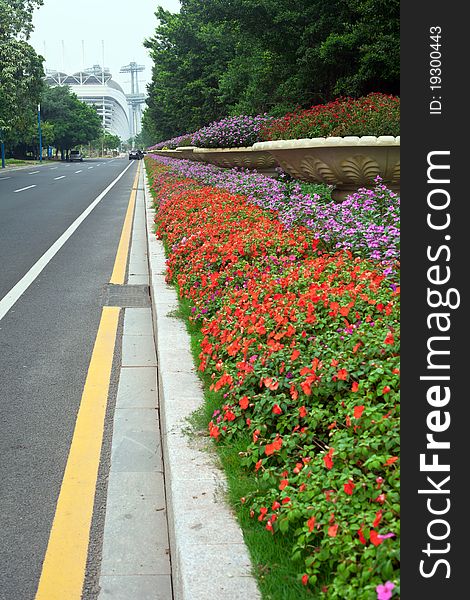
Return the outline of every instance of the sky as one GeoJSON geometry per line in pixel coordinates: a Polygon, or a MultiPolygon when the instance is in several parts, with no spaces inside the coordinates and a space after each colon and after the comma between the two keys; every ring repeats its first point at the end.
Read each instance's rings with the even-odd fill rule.
{"type": "Polygon", "coordinates": [[[36,51],[46,59],[44,64],[45,68],[73,73],[96,64],[103,65],[103,45],[105,67],[109,67],[113,77],[123,88],[126,93],[130,93],[130,73],[119,73],[120,68],[134,61],[146,68],[139,74],[139,93],[145,93],[147,84],[151,81],[152,60],[143,44],[144,39],[152,37],[158,24],[154,13],[158,5],[173,13],[179,12],[180,4],[177,0],[45,0],[43,6],[35,10],[33,17],[34,30],[29,41],[36,51]]]}

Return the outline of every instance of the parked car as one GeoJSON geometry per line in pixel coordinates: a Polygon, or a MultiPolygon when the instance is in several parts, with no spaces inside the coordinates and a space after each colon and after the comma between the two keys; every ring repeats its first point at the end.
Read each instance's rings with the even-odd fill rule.
{"type": "Polygon", "coordinates": [[[134,159],[141,159],[143,156],[143,154],[141,150],[139,149],[132,149],[129,153],[129,160],[134,159]]]}
{"type": "Polygon", "coordinates": [[[69,160],[70,162],[77,161],[83,162],[83,156],[79,150],[70,150],[69,156],[69,160]]]}

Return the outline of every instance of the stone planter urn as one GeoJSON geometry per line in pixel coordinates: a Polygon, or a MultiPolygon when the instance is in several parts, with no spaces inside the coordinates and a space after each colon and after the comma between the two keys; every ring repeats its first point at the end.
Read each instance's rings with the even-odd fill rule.
{"type": "Polygon", "coordinates": [[[277,160],[282,169],[296,179],[318,183],[323,183],[335,186],[332,195],[334,201],[341,201],[361,187],[374,187],[374,179],[378,175],[382,178],[385,185],[399,194],[400,188],[400,137],[386,136],[348,136],[343,137],[311,138],[307,139],[258,142],[253,145],[254,150],[267,151],[277,160]]]}
{"type": "Polygon", "coordinates": [[[178,150],[174,149],[162,149],[158,150],[153,150],[149,151],[150,153],[161,156],[164,156],[172,158],[183,158],[178,150]]]}
{"type": "Polygon", "coordinates": [[[276,167],[280,166],[275,156],[270,152],[260,149],[255,149],[255,146],[232,148],[194,148],[193,155],[198,157],[205,162],[224,168],[242,168],[256,171],[264,175],[272,177],[277,177],[276,167]]]}
{"type": "Polygon", "coordinates": [[[202,162],[202,161],[201,157],[193,152],[196,148],[195,146],[180,146],[182,147],[178,147],[175,149],[179,152],[179,156],[175,156],[178,158],[181,158],[194,161],[202,162]]]}

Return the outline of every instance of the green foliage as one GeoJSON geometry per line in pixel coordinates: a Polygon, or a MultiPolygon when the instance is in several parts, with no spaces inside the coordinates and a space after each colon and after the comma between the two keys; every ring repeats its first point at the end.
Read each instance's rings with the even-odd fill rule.
{"type": "Polygon", "coordinates": [[[159,21],[154,37],[145,42],[155,63],[152,82],[149,87],[148,108],[144,117],[144,130],[154,143],[190,132],[228,115],[268,113],[273,116],[279,116],[295,109],[329,101],[340,95],[360,96],[372,91],[399,94],[399,1],[367,0],[332,0],[327,3],[317,0],[310,0],[300,3],[295,0],[207,0],[203,3],[197,0],[182,0],[180,14],[174,14],[159,8],[156,14],[159,21]]]}
{"type": "Polygon", "coordinates": [[[119,136],[110,134],[111,133],[106,132],[104,135],[103,144],[105,149],[108,150],[114,150],[119,148],[121,144],[121,140],[120,140],[119,136]]]}
{"type": "Polygon", "coordinates": [[[70,90],[67,86],[58,86],[51,88],[46,88],[43,93],[41,107],[41,111],[45,120],[52,123],[54,127],[54,137],[53,144],[62,151],[66,151],[80,144],[86,144],[101,135],[102,127],[100,117],[94,108],[82,102],[70,90]]]}
{"type": "Polygon", "coordinates": [[[43,0],[0,0],[0,42],[10,39],[14,39],[20,36],[27,40],[33,30],[32,19],[34,8],[43,5],[43,0]]]}
{"type": "Polygon", "coordinates": [[[33,109],[38,102],[44,73],[42,65],[43,60],[25,39],[32,28],[25,16],[25,22],[21,25],[22,11],[16,12],[12,5],[22,3],[6,3],[0,0],[0,130],[3,130],[4,134],[15,129],[21,122],[23,114],[33,109]]]}

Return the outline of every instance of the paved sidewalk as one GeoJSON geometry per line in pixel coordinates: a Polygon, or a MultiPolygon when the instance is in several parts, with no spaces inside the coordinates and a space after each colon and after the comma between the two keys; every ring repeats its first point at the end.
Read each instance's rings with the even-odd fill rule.
{"type": "MultiPolygon", "coordinates": [[[[122,357],[114,418],[113,430],[101,567],[99,600],[173,600],[167,519],[157,393],[157,367],[151,307],[124,308],[124,326],[122,340],[122,357]]],[[[142,186],[137,193],[127,285],[149,285],[144,197],[142,186]]]]}

